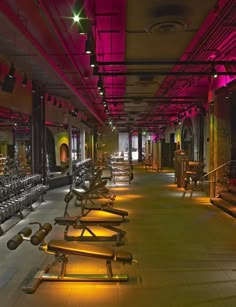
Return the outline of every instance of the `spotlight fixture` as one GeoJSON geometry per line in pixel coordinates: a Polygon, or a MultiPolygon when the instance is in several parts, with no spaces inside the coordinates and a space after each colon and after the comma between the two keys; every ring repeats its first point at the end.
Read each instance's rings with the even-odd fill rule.
{"type": "Polygon", "coordinates": [[[89,39],[88,37],[85,42],[85,50],[86,54],[91,54],[92,53],[91,46],[89,39]]]}
{"type": "Polygon", "coordinates": [[[103,83],[101,77],[99,76],[97,84],[97,88],[100,89],[102,89],[103,85],[103,83]]]}
{"type": "Polygon", "coordinates": [[[42,88],[40,91],[40,98],[43,99],[44,97],[44,92],[42,88]]]}
{"type": "Polygon", "coordinates": [[[71,111],[71,115],[74,117],[77,117],[79,110],[80,109],[75,108],[71,111]]]}
{"type": "Polygon", "coordinates": [[[16,81],[16,77],[14,76],[15,72],[15,68],[13,64],[12,63],[9,71],[9,72],[5,77],[2,84],[2,90],[9,93],[12,93],[14,89],[16,81]]]}
{"type": "Polygon", "coordinates": [[[92,29],[91,22],[89,22],[89,26],[86,35],[87,33],[87,37],[85,43],[85,52],[88,54],[94,53],[95,47],[95,41],[92,29]]]}
{"type": "Polygon", "coordinates": [[[11,64],[11,65],[8,76],[11,78],[13,78],[15,73],[15,69],[14,64],[11,64]]]}
{"type": "Polygon", "coordinates": [[[36,88],[37,88],[36,84],[33,80],[32,82],[32,93],[35,93],[36,92],[36,88]]]}
{"type": "Polygon", "coordinates": [[[62,107],[62,105],[61,100],[58,107],[60,110],[62,107]]]}
{"type": "Polygon", "coordinates": [[[91,54],[90,57],[90,65],[91,67],[95,67],[96,65],[96,58],[95,54],[91,54]]]}
{"type": "Polygon", "coordinates": [[[217,78],[218,76],[218,75],[214,66],[213,65],[211,70],[213,78],[217,78]]]}
{"type": "Polygon", "coordinates": [[[105,91],[103,87],[101,87],[99,91],[99,93],[102,97],[103,96],[105,91]]]}
{"type": "Polygon", "coordinates": [[[24,72],[24,76],[22,82],[22,86],[26,87],[25,86],[27,85],[28,79],[26,74],[24,72]]]}
{"type": "Polygon", "coordinates": [[[54,98],[53,105],[56,106],[57,106],[57,100],[58,99],[54,98]]]}

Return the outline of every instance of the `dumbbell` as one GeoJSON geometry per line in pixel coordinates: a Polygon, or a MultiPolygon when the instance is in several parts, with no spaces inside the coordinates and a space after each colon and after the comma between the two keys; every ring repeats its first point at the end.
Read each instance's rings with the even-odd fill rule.
{"type": "Polygon", "coordinates": [[[31,228],[27,227],[24,228],[16,235],[7,242],[7,245],[8,249],[13,250],[14,250],[24,241],[24,237],[28,237],[30,236],[32,232],[31,228]]]}

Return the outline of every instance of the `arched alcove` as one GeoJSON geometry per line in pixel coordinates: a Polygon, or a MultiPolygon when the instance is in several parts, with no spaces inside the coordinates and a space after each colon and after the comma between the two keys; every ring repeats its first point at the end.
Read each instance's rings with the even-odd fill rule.
{"type": "Polygon", "coordinates": [[[193,127],[192,122],[190,118],[186,118],[183,122],[181,136],[181,142],[182,148],[188,156],[190,160],[194,160],[194,140],[193,127]]]}
{"type": "Polygon", "coordinates": [[[62,143],[60,147],[60,161],[64,163],[68,161],[69,157],[69,148],[67,144],[63,143],[62,143]]]}

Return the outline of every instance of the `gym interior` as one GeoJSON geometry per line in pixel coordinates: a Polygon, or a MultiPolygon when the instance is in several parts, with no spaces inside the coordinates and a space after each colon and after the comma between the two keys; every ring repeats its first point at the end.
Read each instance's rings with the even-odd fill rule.
{"type": "Polygon", "coordinates": [[[0,249],[0,300],[3,307],[42,306],[112,306],[116,307],[135,306],[236,306],[236,272],[235,230],[236,205],[236,145],[235,139],[236,91],[235,19],[236,5],[235,0],[199,1],[148,0],[143,2],[132,0],[53,0],[47,1],[1,0],[0,5],[0,249]]]}

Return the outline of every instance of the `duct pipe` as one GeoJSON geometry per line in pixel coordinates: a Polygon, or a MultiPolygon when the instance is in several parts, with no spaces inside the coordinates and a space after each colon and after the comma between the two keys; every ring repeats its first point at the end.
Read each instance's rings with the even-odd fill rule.
{"type": "MultiPolygon", "coordinates": [[[[233,1],[229,0],[231,1],[225,1],[222,5],[221,18],[216,18],[219,16],[219,12],[218,15],[214,12],[210,14],[201,27],[201,28],[197,33],[194,38],[189,45],[180,59],[185,60],[190,54],[192,59],[198,56],[203,49],[204,51],[206,44],[206,42],[212,41],[213,36],[214,37],[218,30],[220,25],[222,25],[223,21],[223,20],[227,20],[226,15],[233,7],[234,6],[233,1]],[[206,26],[208,31],[204,33],[202,30],[206,28],[206,26]],[[210,22],[210,30],[208,25],[210,22]]],[[[172,79],[172,81],[168,75],[162,83],[162,88],[166,89],[162,91],[160,87],[158,91],[157,90],[157,95],[162,94],[163,94],[171,88],[176,79],[172,79]]],[[[177,67],[173,68],[177,70],[177,67]]],[[[215,44],[215,39],[214,42],[215,44]]],[[[184,69],[187,67],[183,68],[184,69]]]]}

